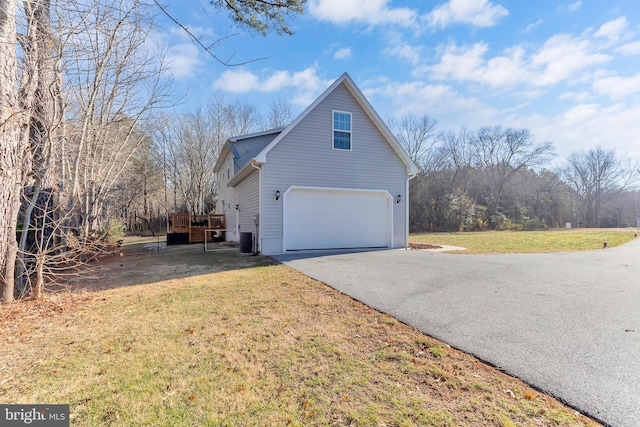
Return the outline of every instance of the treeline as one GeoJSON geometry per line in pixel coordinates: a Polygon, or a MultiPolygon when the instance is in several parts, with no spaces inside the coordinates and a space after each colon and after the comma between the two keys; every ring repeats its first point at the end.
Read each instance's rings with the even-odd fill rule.
{"type": "Polygon", "coordinates": [[[187,113],[173,115],[163,120],[164,126],[156,131],[152,153],[158,178],[167,183],[163,190],[164,205],[168,211],[190,213],[194,215],[216,212],[217,181],[213,169],[221,149],[226,140],[233,136],[244,135],[259,131],[282,126],[292,121],[294,117],[290,105],[284,100],[273,101],[266,112],[261,112],[256,106],[244,101],[227,102],[222,92],[217,92],[206,106],[187,113]]]}
{"type": "Polygon", "coordinates": [[[420,173],[411,181],[410,228],[412,232],[440,231],[521,230],[564,227],[570,223],[572,227],[622,227],[637,226],[640,210],[638,194],[634,186],[639,176],[638,164],[602,147],[572,153],[564,162],[554,162],[560,166],[553,167],[554,154],[553,145],[548,142],[536,142],[528,130],[497,127],[487,127],[476,130],[463,129],[457,132],[441,133],[436,132],[436,121],[426,116],[419,118],[408,116],[398,122],[390,121],[391,127],[420,169],[420,173]]]}
{"type": "MultiPolygon", "coordinates": [[[[166,47],[158,44],[157,14],[164,15],[184,30],[185,34],[221,65],[233,65],[217,57],[214,50],[218,43],[202,40],[177,21],[159,2],[86,0],[7,0],[0,3],[0,190],[0,302],[11,302],[14,298],[30,295],[40,299],[44,284],[64,280],[127,230],[153,230],[163,225],[168,202],[166,195],[167,183],[175,189],[174,208],[178,205],[178,190],[184,206],[194,200],[200,203],[190,209],[205,209],[205,201],[184,189],[191,177],[177,174],[183,158],[167,156],[173,152],[164,145],[162,150],[157,150],[160,132],[182,138],[181,133],[197,134],[192,128],[165,127],[173,120],[160,114],[180,100],[171,90],[171,71],[165,60],[166,47]],[[159,161],[158,152],[165,156],[159,161]]],[[[287,19],[303,12],[302,3],[294,0],[284,4],[251,3],[240,9],[226,2],[209,2],[214,9],[227,13],[232,21],[249,31],[264,35],[268,33],[291,34],[287,19]]]]}
{"type": "Polygon", "coordinates": [[[165,78],[166,68],[161,48],[150,44],[149,40],[155,29],[153,7],[136,0],[124,2],[30,0],[21,2],[21,8],[14,2],[5,2],[1,18],[0,48],[4,64],[0,76],[0,108],[3,118],[0,124],[0,154],[2,158],[0,197],[0,290],[3,301],[30,294],[39,299],[45,283],[62,282],[76,271],[79,266],[102,251],[121,226],[111,220],[117,215],[114,200],[143,187],[133,177],[147,166],[141,153],[153,143],[149,136],[156,125],[155,111],[170,106],[172,97],[165,78]]]}
{"type": "MultiPolygon", "coordinates": [[[[266,113],[245,102],[229,102],[218,93],[206,107],[182,115],[162,113],[176,104],[162,48],[153,45],[157,4],[133,0],[126,2],[10,0],[0,17],[0,110],[0,302],[30,294],[39,298],[46,282],[64,281],[82,264],[127,232],[156,233],[165,230],[168,212],[179,211],[201,214],[215,211],[217,184],[212,171],[222,145],[228,137],[281,126],[294,119],[290,106],[284,101],[273,102],[266,113]]],[[[428,117],[407,117],[389,124],[422,171],[411,182],[411,227],[413,231],[563,226],[567,222],[590,227],[636,225],[636,193],[632,191],[639,170],[612,151],[600,148],[572,154],[558,170],[551,170],[552,146],[548,143],[535,143],[528,131],[496,127],[442,134],[436,132],[436,122],[428,117]]],[[[246,25],[265,31],[250,14],[246,25]]]]}

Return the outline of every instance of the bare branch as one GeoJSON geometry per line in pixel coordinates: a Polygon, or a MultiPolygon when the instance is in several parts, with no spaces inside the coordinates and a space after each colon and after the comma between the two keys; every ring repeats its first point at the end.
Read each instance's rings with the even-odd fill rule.
{"type": "Polygon", "coordinates": [[[162,6],[157,0],[153,0],[154,2],[162,12],[166,16],[177,25],[197,44],[208,54],[222,65],[225,66],[239,66],[267,59],[269,57],[264,57],[237,63],[230,63],[229,61],[235,54],[227,61],[221,59],[213,52],[213,48],[225,41],[237,35],[235,34],[221,38],[212,43],[207,46],[192,32],[186,26],[181,23],[162,6]]]}

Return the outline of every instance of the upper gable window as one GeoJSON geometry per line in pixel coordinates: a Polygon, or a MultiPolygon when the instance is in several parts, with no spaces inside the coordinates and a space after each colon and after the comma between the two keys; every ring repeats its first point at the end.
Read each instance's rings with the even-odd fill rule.
{"type": "Polygon", "coordinates": [[[350,112],[333,111],[333,148],[341,150],[351,150],[352,123],[351,120],[352,116],[350,112]]]}

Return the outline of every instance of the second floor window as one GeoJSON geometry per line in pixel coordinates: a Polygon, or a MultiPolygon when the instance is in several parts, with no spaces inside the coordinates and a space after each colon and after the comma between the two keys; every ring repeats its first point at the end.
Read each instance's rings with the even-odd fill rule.
{"type": "Polygon", "coordinates": [[[351,150],[351,136],[352,131],[351,120],[351,113],[347,112],[333,111],[333,148],[341,150],[351,150]]]}

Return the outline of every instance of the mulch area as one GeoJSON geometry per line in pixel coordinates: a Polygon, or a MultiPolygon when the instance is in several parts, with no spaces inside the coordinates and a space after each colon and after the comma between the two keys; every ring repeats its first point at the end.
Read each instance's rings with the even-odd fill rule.
{"type": "Polygon", "coordinates": [[[442,246],[431,244],[426,243],[410,242],[409,244],[409,248],[414,249],[442,249],[442,246]]]}

